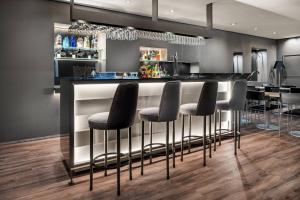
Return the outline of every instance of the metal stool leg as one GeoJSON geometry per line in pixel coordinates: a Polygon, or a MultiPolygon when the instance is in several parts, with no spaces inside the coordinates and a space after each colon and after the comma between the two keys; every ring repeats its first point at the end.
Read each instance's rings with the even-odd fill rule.
{"type": "Polygon", "coordinates": [[[118,129],[117,132],[117,194],[119,197],[120,193],[120,165],[121,167],[120,162],[120,141],[121,143],[120,138],[120,129],[118,129]]]}
{"type": "Polygon", "coordinates": [[[206,166],[206,116],[203,116],[203,166],[206,166]]]}
{"type": "Polygon", "coordinates": [[[172,134],[173,132],[172,137],[172,149],[173,157],[172,155],[173,163],[173,168],[175,168],[175,155],[176,157],[175,153],[176,154],[175,150],[176,152],[175,147],[175,121],[173,121],[173,130],[172,134]]]}
{"type": "Polygon", "coordinates": [[[183,161],[183,150],[184,146],[183,148],[184,140],[184,121],[185,115],[182,115],[182,129],[181,144],[181,161],[183,161]]]}
{"type": "Polygon", "coordinates": [[[237,112],[235,109],[234,114],[234,154],[237,155],[237,112]]]}
{"type": "Polygon", "coordinates": [[[129,158],[128,157],[129,163],[129,179],[132,180],[132,138],[131,131],[131,127],[129,127],[128,134],[128,142],[129,152],[128,156],[129,158]]]}
{"type": "Polygon", "coordinates": [[[241,128],[241,111],[238,111],[238,118],[239,116],[238,121],[238,149],[240,149],[240,142],[241,128]]]}
{"type": "Polygon", "coordinates": [[[105,170],[104,168],[105,172],[104,170],[104,176],[107,176],[107,160],[108,146],[108,139],[107,130],[105,130],[104,133],[104,143],[105,155],[104,166],[105,170]]]}
{"type": "Polygon", "coordinates": [[[142,131],[141,146],[141,175],[143,175],[144,161],[144,121],[142,121],[142,131]]]}
{"type": "Polygon", "coordinates": [[[149,132],[150,136],[149,134],[150,138],[150,148],[149,146],[150,150],[150,152],[149,159],[151,165],[152,163],[152,141],[153,135],[152,126],[152,122],[149,122],[149,132]]]}
{"type": "Polygon", "coordinates": [[[166,178],[169,179],[169,122],[166,122],[166,168],[167,174],[166,178]]]}
{"type": "Polygon", "coordinates": [[[214,114],[214,151],[216,151],[216,133],[217,125],[216,124],[217,120],[216,111],[214,114]]]}
{"type": "Polygon", "coordinates": [[[93,189],[93,163],[94,165],[93,160],[93,130],[94,129],[90,128],[90,191],[94,190],[93,189]]]}
{"type": "Polygon", "coordinates": [[[211,115],[209,115],[209,156],[211,159],[212,155],[211,142],[212,141],[211,132],[211,115]]]}
{"type": "Polygon", "coordinates": [[[221,131],[222,133],[221,129],[222,117],[222,113],[221,115],[222,111],[220,108],[219,113],[219,147],[221,144],[221,131]]]}
{"type": "Polygon", "coordinates": [[[69,185],[73,185],[74,184],[73,179],[73,172],[74,171],[70,170],[68,171],[70,180],[68,184],[69,185]]]}
{"type": "Polygon", "coordinates": [[[193,116],[189,115],[189,131],[188,146],[188,153],[190,153],[191,147],[191,125],[192,117],[193,116]]]}

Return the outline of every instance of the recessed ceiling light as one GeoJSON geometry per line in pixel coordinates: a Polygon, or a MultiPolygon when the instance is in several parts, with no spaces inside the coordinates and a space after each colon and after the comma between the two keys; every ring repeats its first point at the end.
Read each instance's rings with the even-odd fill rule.
{"type": "Polygon", "coordinates": [[[232,26],[234,26],[238,24],[236,22],[232,22],[231,25],[232,26]]]}
{"type": "Polygon", "coordinates": [[[257,31],[259,29],[256,27],[254,27],[254,31],[257,31]]]}
{"type": "Polygon", "coordinates": [[[127,4],[130,4],[131,2],[131,0],[125,0],[126,5],[127,4]]]}
{"type": "Polygon", "coordinates": [[[275,35],[276,33],[274,30],[273,34],[275,35]]]}
{"type": "Polygon", "coordinates": [[[168,12],[173,13],[175,12],[174,9],[169,9],[171,10],[168,12]]]}

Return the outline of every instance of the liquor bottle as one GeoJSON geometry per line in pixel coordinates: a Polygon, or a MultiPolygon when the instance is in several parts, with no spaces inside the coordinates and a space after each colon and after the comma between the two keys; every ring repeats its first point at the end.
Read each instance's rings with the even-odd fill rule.
{"type": "Polygon", "coordinates": [[[84,48],[90,48],[90,40],[89,36],[85,36],[84,39],[84,48]]]}
{"type": "Polygon", "coordinates": [[[91,44],[91,48],[96,49],[97,49],[98,43],[97,37],[94,35],[93,34],[91,44]]]}
{"type": "Polygon", "coordinates": [[[57,34],[55,40],[55,47],[58,48],[62,48],[62,38],[61,34],[57,34]]]}
{"type": "Polygon", "coordinates": [[[68,36],[65,36],[63,40],[63,48],[69,48],[69,40],[68,36]]]}
{"type": "Polygon", "coordinates": [[[73,34],[70,39],[70,47],[75,48],[76,48],[76,38],[73,34]]]}
{"type": "Polygon", "coordinates": [[[84,42],[82,37],[78,37],[77,42],[77,48],[83,48],[83,44],[84,42]]]}

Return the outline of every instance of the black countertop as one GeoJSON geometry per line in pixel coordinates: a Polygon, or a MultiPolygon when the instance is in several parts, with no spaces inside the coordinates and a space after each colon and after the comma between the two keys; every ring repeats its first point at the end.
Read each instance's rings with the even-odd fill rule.
{"type": "Polygon", "coordinates": [[[106,79],[84,78],[73,78],[75,77],[69,78],[63,78],[60,80],[65,81],[69,81],[75,84],[77,84],[84,83],[82,84],[91,83],[109,83],[130,82],[134,81],[141,82],[165,82],[173,80],[178,80],[186,82],[201,81],[215,80],[216,81],[232,81],[240,79],[245,79],[248,77],[249,73],[242,74],[224,73],[210,73],[208,74],[199,74],[195,76],[191,77],[192,76],[185,76],[183,75],[174,77],[166,78],[158,78],[138,79],[106,79]]]}

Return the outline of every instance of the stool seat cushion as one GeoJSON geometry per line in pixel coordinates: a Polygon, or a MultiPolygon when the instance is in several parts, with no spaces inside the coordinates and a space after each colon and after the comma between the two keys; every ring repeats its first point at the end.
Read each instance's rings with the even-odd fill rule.
{"type": "Polygon", "coordinates": [[[91,115],[88,119],[89,127],[93,129],[97,129],[104,130],[108,129],[108,122],[109,112],[101,112],[103,113],[98,113],[91,115]]]}
{"type": "Polygon", "coordinates": [[[147,108],[141,109],[139,113],[140,119],[144,121],[159,122],[159,107],[149,107],[151,108],[147,108]]]}
{"type": "Polygon", "coordinates": [[[187,115],[197,115],[197,103],[190,103],[188,104],[184,104],[180,106],[180,111],[178,111],[182,114],[187,115]]]}
{"type": "Polygon", "coordinates": [[[227,100],[219,100],[221,101],[217,101],[216,104],[217,109],[222,110],[230,110],[230,108],[229,101],[227,100]]]}

